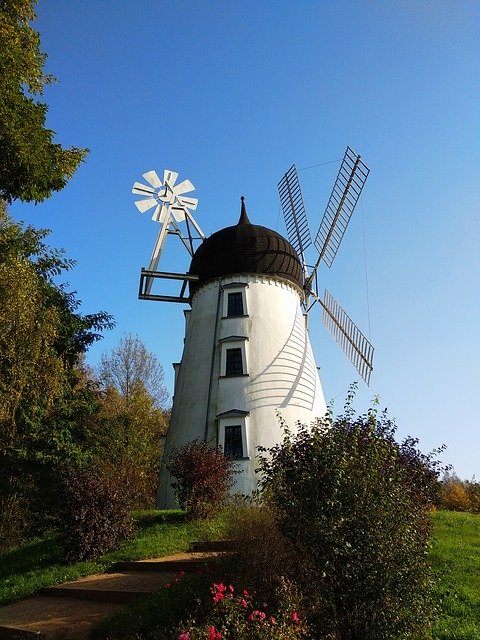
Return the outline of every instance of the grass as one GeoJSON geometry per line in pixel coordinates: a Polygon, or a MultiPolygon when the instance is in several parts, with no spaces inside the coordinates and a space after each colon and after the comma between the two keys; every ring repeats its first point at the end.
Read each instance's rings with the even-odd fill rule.
{"type": "MultiPolygon", "coordinates": [[[[226,529],[226,515],[208,523],[188,523],[181,512],[149,511],[137,514],[138,531],[136,537],[126,542],[117,550],[103,556],[94,562],[85,562],[68,565],[62,564],[60,547],[54,534],[32,541],[0,556],[0,603],[4,604],[32,594],[40,588],[106,570],[118,561],[160,556],[187,549],[191,542],[197,539],[221,537],[226,529]]],[[[432,628],[432,640],[480,640],[480,516],[464,513],[437,511],[432,514],[434,533],[431,555],[432,568],[436,578],[435,599],[440,615],[432,628]]],[[[194,585],[180,584],[169,590],[164,590],[148,599],[136,603],[99,627],[96,638],[131,638],[138,634],[143,638],[160,638],[160,628],[172,619],[174,611],[180,608],[194,585]]]]}
{"type": "Polygon", "coordinates": [[[432,566],[437,579],[435,595],[439,610],[439,616],[432,630],[432,639],[437,640],[480,640],[480,516],[466,513],[439,511],[432,513],[434,533],[431,555],[432,566]]]}
{"type": "Polygon", "coordinates": [[[136,513],[137,536],[123,543],[119,549],[104,555],[94,561],[65,564],[62,560],[61,548],[57,536],[53,533],[31,541],[0,555],[0,604],[5,604],[32,595],[41,588],[73,580],[84,576],[106,571],[118,561],[158,557],[187,549],[193,540],[220,537],[225,527],[225,518],[220,517],[210,522],[197,523],[187,522],[183,513],[179,511],[148,511],[136,513]]]}

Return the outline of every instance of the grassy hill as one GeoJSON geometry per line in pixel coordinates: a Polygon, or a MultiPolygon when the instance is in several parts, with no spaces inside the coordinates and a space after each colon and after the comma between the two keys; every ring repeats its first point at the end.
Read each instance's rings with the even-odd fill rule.
{"type": "MultiPolygon", "coordinates": [[[[221,537],[225,526],[225,518],[219,518],[209,523],[195,524],[185,522],[183,513],[153,511],[138,514],[138,535],[133,539],[123,544],[119,550],[106,555],[94,562],[86,562],[69,565],[62,564],[58,542],[53,535],[35,540],[0,556],[0,603],[4,604],[31,594],[40,588],[107,569],[120,560],[130,560],[158,556],[187,549],[191,541],[208,537],[221,537]]],[[[432,640],[480,640],[480,516],[466,513],[436,511],[431,514],[434,527],[434,533],[430,555],[435,582],[434,603],[438,611],[438,618],[432,630],[432,640]]],[[[131,625],[135,624],[135,615],[129,617],[131,625]]]]}

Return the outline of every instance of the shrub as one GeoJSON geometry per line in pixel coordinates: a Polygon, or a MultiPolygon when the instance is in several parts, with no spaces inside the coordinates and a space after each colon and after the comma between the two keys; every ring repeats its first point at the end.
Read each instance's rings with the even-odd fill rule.
{"type": "Polygon", "coordinates": [[[447,510],[467,512],[471,510],[472,506],[469,494],[465,485],[456,475],[447,476],[443,479],[440,494],[440,507],[447,510]]]}
{"type": "Polygon", "coordinates": [[[126,483],[117,479],[109,469],[90,469],[70,469],[64,474],[61,496],[62,501],[59,516],[61,539],[66,559],[72,561],[92,559],[114,548],[133,533],[133,521],[131,513],[131,493],[126,483]]]}
{"type": "Polygon", "coordinates": [[[197,519],[211,517],[225,505],[233,479],[233,462],[224,456],[221,450],[199,440],[195,440],[173,451],[167,467],[175,480],[171,485],[175,490],[178,502],[182,508],[186,510],[190,518],[197,519]]]}
{"type": "Polygon", "coordinates": [[[263,496],[278,509],[281,530],[294,544],[298,570],[295,578],[305,594],[309,593],[310,614],[316,637],[346,640],[363,639],[374,640],[427,638],[431,614],[430,595],[430,576],[427,558],[430,530],[428,512],[436,498],[439,467],[432,454],[423,456],[416,448],[416,440],[409,438],[399,445],[394,438],[396,427],[385,413],[378,417],[373,409],[366,416],[356,417],[347,402],[345,414],[335,419],[328,416],[310,429],[300,426],[296,437],[286,430],[284,440],[261,458],[260,465],[263,476],[263,496]]]}
{"type": "MultiPolygon", "coordinates": [[[[295,575],[296,566],[292,542],[280,531],[277,511],[269,506],[251,502],[236,506],[229,515],[229,525],[226,537],[234,541],[235,555],[231,562],[231,573],[244,584],[248,584],[252,592],[260,598],[267,600],[274,606],[279,606],[278,597],[282,592],[285,579],[295,575]]],[[[299,594],[296,595],[295,604],[297,608],[301,606],[299,594]]]]}

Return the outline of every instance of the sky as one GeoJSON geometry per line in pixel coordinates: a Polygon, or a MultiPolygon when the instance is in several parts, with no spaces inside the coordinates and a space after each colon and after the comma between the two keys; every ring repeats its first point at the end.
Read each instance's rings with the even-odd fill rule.
{"type": "MultiPolygon", "coordinates": [[[[164,365],[167,388],[173,392],[173,363],[181,359],[184,331],[183,305],[137,300],[140,267],[147,267],[159,225],[135,209],[131,186],[145,171],[171,169],[194,183],[199,204],[194,216],[207,236],[238,221],[241,195],[245,195],[250,220],[285,234],[276,185],[291,164],[297,165],[312,234],[316,233],[347,144],[360,154],[371,172],[332,268],[319,269],[319,289],[328,288],[375,346],[374,367],[369,388],[360,380],[354,406],[363,414],[377,396],[398,424],[398,438],[414,435],[425,453],[445,443],[441,458],[463,478],[480,477],[480,372],[480,217],[480,89],[480,4],[475,0],[234,0],[39,0],[35,25],[47,56],[46,69],[60,80],[43,93],[49,108],[47,123],[63,146],[89,147],[90,155],[64,190],[39,205],[15,203],[10,209],[14,219],[51,229],[50,243],[78,262],[65,278],[82,302],[83,314],[106,310],[115,317],[116,327],[89,351],[87,361],[95,367],[102,353],[113,349],[124,333],[136,334],[164,365]]],[[[310,314],[310,335],[326,398],[340,413],[349,385],[360,378],[322,324],[320,308],[310,314]]],[[[175,237],[169,236],[160,268],[166,271],[187,271],[190,258],[175,237]]]]}

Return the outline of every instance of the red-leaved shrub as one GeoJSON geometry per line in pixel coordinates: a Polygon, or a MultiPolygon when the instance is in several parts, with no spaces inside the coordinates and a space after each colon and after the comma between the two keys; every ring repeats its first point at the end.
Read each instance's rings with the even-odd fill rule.
{"type": "Polygon", "coordinates": [[[127,538],[133,533],[132,504],[131,492],[127,483],[108,471],[88,468],[89,469],[71,469],[64,476],[61,495],[62,501],[59,520],[62,545],[66,560],[79,561],[94,558],[118,546],[121,541],[127,538]]]}
{"type": "Polygon", "coordinates": [[[175,490],[178,502],[192,519],[199,519],[211,517],[225,505],[233,479],[233,462],[224,456],[221,449],[195,439],[194,441],[174,450],[167,467],[175,480],[171,485],[175,490]]]}

